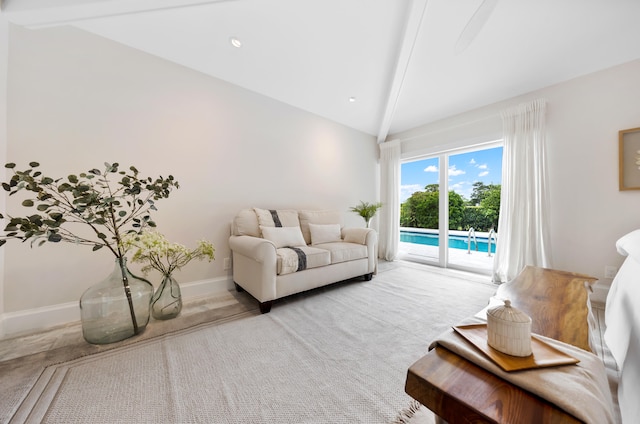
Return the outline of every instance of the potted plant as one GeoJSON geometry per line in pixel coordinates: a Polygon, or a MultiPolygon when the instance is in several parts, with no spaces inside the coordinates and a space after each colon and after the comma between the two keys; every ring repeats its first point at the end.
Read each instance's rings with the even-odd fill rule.
{"type": "Polygon", "coordinates": [[[126,248],[122,243],[125,233],[139,233],[147,227],[157,227],[151,216],[151,212],[156,210],[155,201],[168,197],[173,189],[180,188],[174,177],[142,178],[135,167],[131,166],[128,171],[120,171],[118,163],[105,163],[104,171],[95,169],[61,178],[52,178],[35,169],[39,167],[39,162],[30,162],[28,168],[20,172],[12,162],[4,166],[14,172],[9,181],[1,184],[10,197],[24,191],[31,192],[31,197],[23,200],[21,205],[37,212],[22,216],[7,216],[8,222],[0,239],[0,247],[10,239],[30,240],[31,246],[63,242],[91,246],[93,251],[105,248],[112,252],[116,260],[116,266],[111,275],[101,283],[87,290],[80,300],[83,335],[90,343],[107,343],[120,340],[139,333],[146,327],[149,319],[149,302],[154,289],[149,282],[131,274],[126,265],[126,248]]]}
{"type": "Polygon", "coordinates": [[[384,205],[379,202],[375,203],[371,203],[360,201],[359,205],[350,208],[351,211],[357,213],[364,218],[367,229],[370,225],[370,220],[374,217],[378,209],[379,209],[384,205]]]}

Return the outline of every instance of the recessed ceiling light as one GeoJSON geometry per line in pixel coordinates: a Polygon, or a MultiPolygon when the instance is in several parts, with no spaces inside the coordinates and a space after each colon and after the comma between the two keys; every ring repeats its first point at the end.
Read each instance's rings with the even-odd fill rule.
{"type": "Polygon", "coordinates": [[[242,42],[236,37],[230,37],[229,42],[230,40],[230,43],[233,47],[240,48],[242,47],[242,42]]]}
{"type": "Polygon", "coordinates": [[[352,97],[354,96],[350,97],[349,97],[348,101],[351,103],[354,103],[356,101],[356,97],[352,97]]]}

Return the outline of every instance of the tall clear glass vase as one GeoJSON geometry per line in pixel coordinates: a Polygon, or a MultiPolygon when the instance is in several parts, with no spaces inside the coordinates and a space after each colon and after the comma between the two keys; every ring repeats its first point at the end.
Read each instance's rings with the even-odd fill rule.
{"type": "Polygon", "coordinates": [[[111,274],[104,280],[86,290],[80,298],[81,319],[83,336],[87,342],[95,344],[106,344],[120,341],[143,332],[149,322],[150,312],[150,303],[153,292],[153,287],[151,283],[143,278],[133,275],[127,267],[126,258],[116,258],[115,266],[111,274]]]}
{"type": "Polygon", "coordinates": [[[174,318],[179,314],[182,308],[182,304],[181,291],[179,285],[171,274],[165,274],[161,283],[152,298],[151,303],[152,316],[156,319],[163,320],[174,318]]]}

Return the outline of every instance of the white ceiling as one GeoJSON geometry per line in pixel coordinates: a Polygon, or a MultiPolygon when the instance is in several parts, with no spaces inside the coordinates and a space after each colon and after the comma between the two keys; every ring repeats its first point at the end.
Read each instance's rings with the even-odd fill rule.
{"type": "Polygon", "coordinates": [[[485,0],[479,13],[491,11],[486,20],[473,21],[462,39],[472,42],[459,53],[456,46],[463,30],[483,1],[474,0],[3,0],[2,13],[11,22],[35,29],[69,24],[199,71],[373,135],[382,142],[388,135],[615,65],[640,58],[640,0],[485,0]],[[231,46],[229,37],[237,37],[244,45],[239,49],[231,46]],[[481,24],[475,37],[473,32],[474,22],[481,24]]]}

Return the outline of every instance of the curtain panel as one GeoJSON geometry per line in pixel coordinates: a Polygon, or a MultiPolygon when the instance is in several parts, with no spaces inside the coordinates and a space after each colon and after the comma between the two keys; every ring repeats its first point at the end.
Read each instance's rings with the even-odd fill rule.
{"type": "Polygon", "coordinates": [[[392,261],[397,257],[399,242],[399,219],[400,213],[399,196],[399,192],[401,172],[400,164],[401,148],[400,140],[392,140],[380,144],[381,201],[384,206],[380,209],[379,248],[379,258],[392,261]]]}
{"type": "Polygon", "coordinates": [[[500,212],[498,227],[498,241],[494,260],[493,279],[497,282],[506,282],[511,280],[527,265],[551,268],[548,180],[546,165],[545,140],[545,124],[546,100],[539,99],[530,103],[522,104],[502,112],[503,128],[503,170],[500,212]]]}

